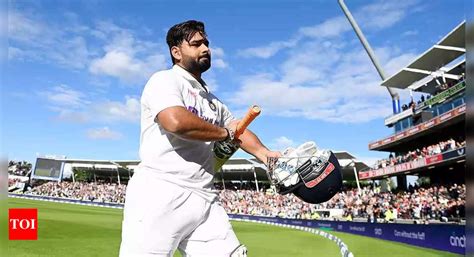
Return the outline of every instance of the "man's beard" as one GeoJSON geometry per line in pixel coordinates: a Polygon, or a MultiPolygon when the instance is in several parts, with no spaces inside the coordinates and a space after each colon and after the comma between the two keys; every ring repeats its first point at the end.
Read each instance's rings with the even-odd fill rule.
{"type": "Polygon", "coordinates": [[[211,57],[209,56],[206,58],[201,58],[198,62],[199,70],[202,74],[203,73],[208,70],[211,66],[211,57]]]}
{"type": "Polygon", "coordinates": [[[183,60],[183,65],[185,68],[187,70],[193,73],[203,73],[209,69],[211,65],[211,58],[212,57],[208,56],[205,58],[203,57],[199,58],[199,60],[197,62],[193,60],[183,60]]]}

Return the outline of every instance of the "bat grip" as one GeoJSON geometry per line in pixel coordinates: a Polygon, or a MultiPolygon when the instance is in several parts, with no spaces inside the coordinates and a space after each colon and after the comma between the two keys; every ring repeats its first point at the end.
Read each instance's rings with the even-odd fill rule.
{"type": "Polygon", "coordinates": [[[251,122],[260,114],[261,110],[259,106],[255,105],[253,105],[242,119],[237,125],[237,126],[234,137],[235,138],[237,139],[246,129],[251,122]]]}

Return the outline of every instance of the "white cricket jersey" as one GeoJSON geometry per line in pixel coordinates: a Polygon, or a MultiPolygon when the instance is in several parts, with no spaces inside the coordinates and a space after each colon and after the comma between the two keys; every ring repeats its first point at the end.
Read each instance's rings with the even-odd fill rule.
{"type": "Polygon", "coordinates": [[[191,190],[212,202],[216,197],[216,193],[213,189],[214,164],[215,160],[212,150],[214,142],[208,142],[184,139],[164,130],[160,124],[155,122],[155,118],[160,111],[173,106],[182,106],[209,123],[222,127],[234,119],[228,109],[221,101],[208,91],[207,87],[199,82],[188,72],[179,66],[175,64],[172,69],[158,72],[151,77],[145,86],[141,99],[141,121],[140,156],[141,162],[137,171],[144,169],[151,171],[153,175],[191,190]]]}

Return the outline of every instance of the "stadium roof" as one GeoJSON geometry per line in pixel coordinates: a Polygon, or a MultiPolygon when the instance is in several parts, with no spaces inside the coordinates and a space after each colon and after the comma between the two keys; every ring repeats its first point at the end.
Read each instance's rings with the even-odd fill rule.
{"type": "MultiPolygon", "coordinates": [[[[238,158],[234,159],[230,159],[222,168],[225,174],[225,180],[238,180],[241,178],[245,180],[253,180],[254,178],[253,169],[258,180],[265,179],[266,181],[266,166],[261,162],[256,159],[251,159],[238,158]]],[[[363,162],[357,160],[355,156],[348,152],[344,151],[333,151],[341,166],[343,174],[344,180],[355,180],[354,169],[353,171],[355,165],[356,170],[360,171],[369,169],[370,167],[363,162]]]]}
{"type": "Polygon", "coordinates": [[[65,158],[63,159],[56,159],[57,161],[61,161],[65,163],[70,163],[74,165],[75,166],[79,167],[82,165],[89,165],[94,164],[96,167],[100,167],[100,165],[110,165],[110,164],[125,168],[128,166],[138,165],[140,161],[138,160],[102,160],[82,159],[69,159],[65,158]]]}
{"type": "Polygon", "coordinates": [[[435,78],[444,76],[453,79],[459,79],[459,75],[450,74],[440,69],[466,53],[465,44],[465,21],[460,24],[433,46],[422,54],[410,64],[382,82],[381,85],[387,87],[391,87],[405,89],[414,83],[423,79],[428,76],[432,76],[431,80],[435,78]]]}
{"type": "MultiPolygon", "coordinates": [[[[258,160],[254,158],[247,159],[245,158],[232,158],[222,168],[225,174],[224,176],[226,180],[240,180],[241,178],[245,180],[254,180],[256,175],[258,180],[267,180],[266,170],[267,170],[266,166],[258,160]],[[255,171],[255,175],[254,175],[253,171],[255,171]]],[[[76,167],[83,167],[99,169],[110,169],[114,166],[129,169],[127,168],[132,168],[139,164],[140,160],[102,160],[82,159],[78,159],[56,158],[55,160],[70,164],[76,167]]],[[[369,168],[366,164],[355,159],[357,158],[350,153],[345,151],[333,151],[340,164],[343,171],[343,176],[345,180],[355,180],[353,169],[354,165],[357,171],[365,170],[369,168]]]]}
{"type": "Polygon", "coordinates": [[[333,153],[334,153],[340,164],[342,169],[343,175],[343,179],[346,180],[355,180],[354,168],[354,166],[357,172],[369,169],[370,167],[363,162],[356,159],[356,157],[349,153],[344,151],[337,151],[339,152],[334,151],[333,153]]]}
{"type": "MultiPolygon", "coordinates": [[[[412,84],[412,85],[408,87],[414,91],[418,91],[434,95],[436,91],[436,87],[438,84],[438,82],[441,83],[439,79],[436,82],[436,76],[430,75],[425,78],[412,84]]],[[[459,77],[463,73],[465,73],[465,67],[466,63],[465,58],[452,66],[447,68],[446,67],[441,69],[441,73],[437,74],[444,78],[448,82],[453,82],[457,81],[459,77]]]]}

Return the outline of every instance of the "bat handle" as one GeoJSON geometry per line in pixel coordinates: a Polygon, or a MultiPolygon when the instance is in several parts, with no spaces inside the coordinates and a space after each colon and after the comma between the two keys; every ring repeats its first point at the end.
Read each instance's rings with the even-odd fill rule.
{"type": "Polygon", "coordinates": [[[234,137],[235,138],[237,139],[246,129],[251,122],[260,114],[261,110],[261,109],[259,106],[255,105],[253,105],[242,119],[237,125],[237,126],[234,137]]]}

